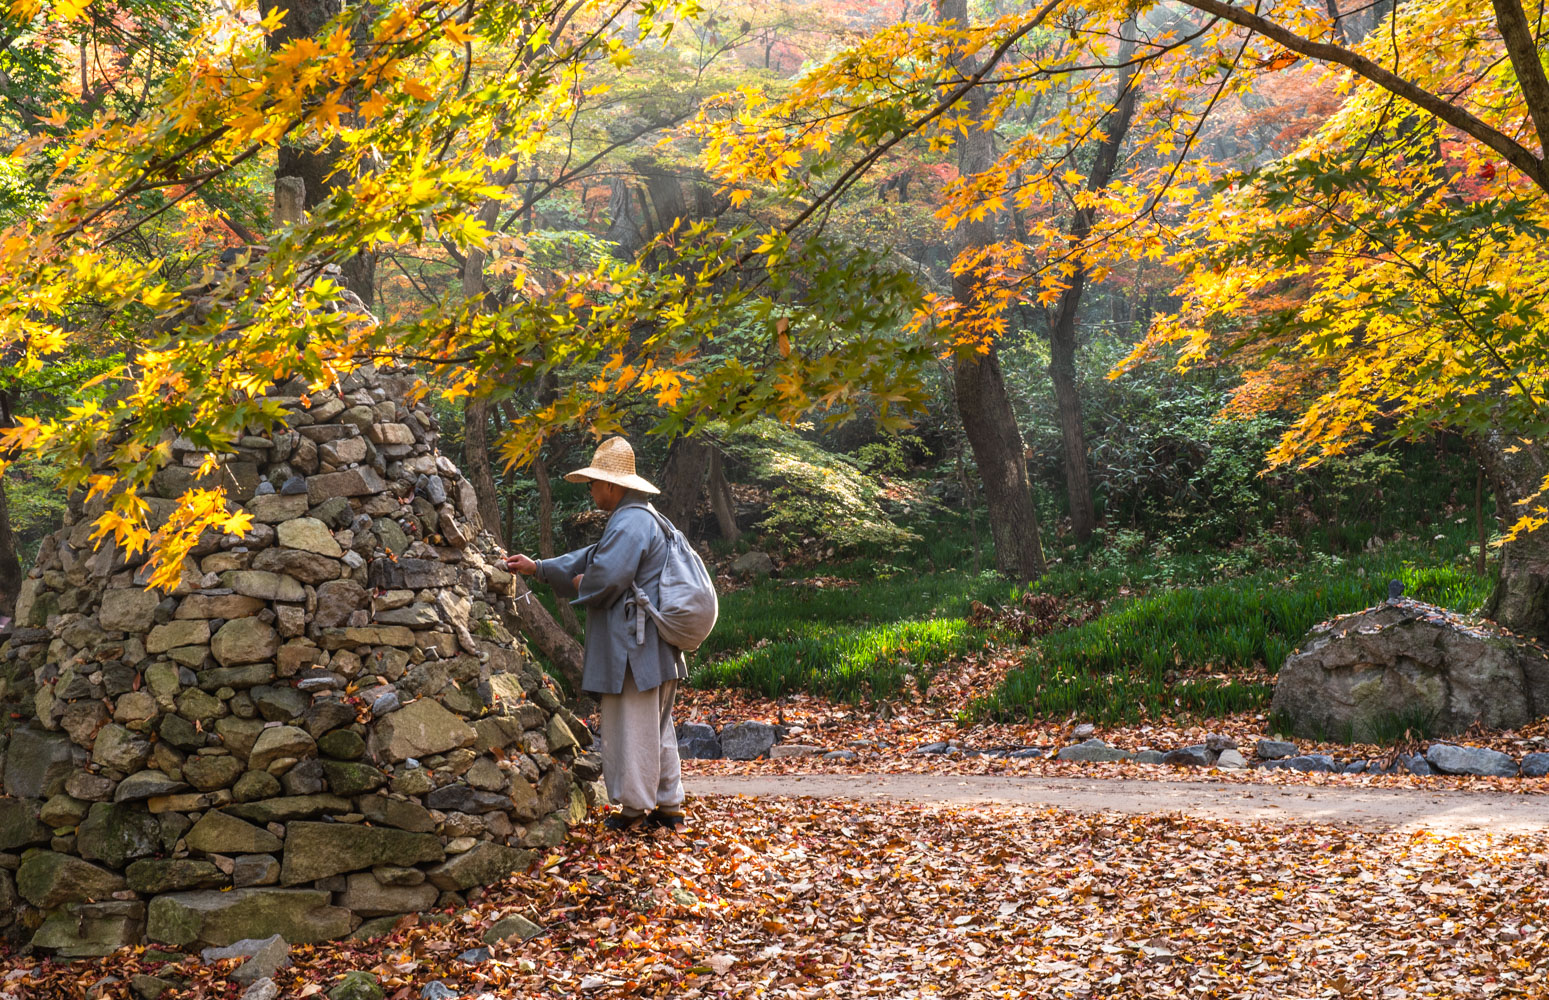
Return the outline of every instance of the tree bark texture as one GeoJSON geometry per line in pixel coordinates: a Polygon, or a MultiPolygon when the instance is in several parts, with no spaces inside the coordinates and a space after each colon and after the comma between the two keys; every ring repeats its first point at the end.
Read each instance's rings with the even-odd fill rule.
{"type": "MultiPolygon", "coordinates": [[[[326,146],[306,146],[283,142],[277,150],[275,176],[279,178],[291,176],[298,177],[304,182],[305,207],[311,209],[325,200],[344,180],[333,175],[338,155],[337,150],[326,146]]],[[[271,52],[294,40],[317,36],[331,19],[339,15],[344,8],[342,0],[259,0],[260,13],[266,17],[278,9],[286,12],[280,27],[266,36],[266,44],[271,52]]],[[[366,252],[355,255],[341,264],[342,277],[345,285],[370,308],[374,301],[375,254],[366,252]]]]}
{"type": "MultiPolygon", "coordinates": [[[[1045,564],[1027,470],[1025,448],[1006,388],[996,348],[991,344],[989,351],[955,359],[953,374],[956,401],[987,500],[998,571],[1022,582],[1042,576],[1045,564]]],[[[983,172],[994,164],[993,135],[972,127],[959,141],[959,171],[964,177],[983,172]]],[[[987,217],[981,221],[963,220],[954,231],[955,248],[959,254],[995,242],[993,222],[987,217]]],[[[954,298],[965,308],[972,307],[980,281],[976,274],[967,272],[953,276],[954,298]]],[[[938,0],[940,19],[968,26],[967,0],[938,0]]],[[[981,117],[990,98],[986,87],[974,87],[963,100],[969,121],[981,117]]],[[[957,67],[966,77],[975,71],[970,59],[957,67]]]]}
{"type": "MultiPolygon", "coordinates": [[[[1501,554],[1500,573],[1493,593],[1484,610],[1486,615],[1510,630],[1549,643],[1549,528],[1542,528],[1504,545],[1501,554]]],[[[1495,431],[1476,443],[1486,474],[1497,497],[1504,528],[1516,519],[1516,502],[1536,492],[1549,468],[1549,457],[1541,445],[1523,445],[1520,440],[1495,431]]]]}
{"type": "Polygon", "coordinates": [[[718,448],[711,446],[709,460],[709,483],[711,504],[722,537],[729,542],[735,542],[740,538],[741,532],[736,522],[734,501],[724,474],[722,454],[718,448]]]}
{"type": "Polygon", "coordinates": [[[13,614],[24,574],[17,551],[15,537],[9,518],[8,500],[3,477],[0,477],[0,612],[8,616],[13,614]]]}
{"type": "Polygon", "coordinates": [[[659,485],[662,492],[654,503],[661,513],[688,535],[692,529],[694,512],[703,493],[710,461],[711,446],[687,437],[679,437],[670,447],[659,485]]]}
{"type": "MultiPolygon", "coordinates": [[[[1084,428],[1084,418],[1076,373],[1077,325],[1079,310],[1089,274],[1084,262],[1077,267],[1058,302],[1050,332],[1051,359],[1048,370],[1054,390],[1062,443],[1062,455],[1073,534],[1082,542],[1090,540],[1096,521],[1084,428]]],[[[1135,111],[1137,92],[1134,82],[1134,66],[1120,74],[1113,110],[1108,117],[1103,138],[1088,177],[1087,190],[1100,192],[1111,180],[1121,147],[1135,111]]],[[[1069,246],[1076,253],[1090,235],[1095,219],[1095,206],[1079,206],[1073,213],[1069,246]]],[[[1122,40],[1116,62],[1123,65],[1134,56],[1133,22],[1127,22],[1121,29],[1122,40]]]]}

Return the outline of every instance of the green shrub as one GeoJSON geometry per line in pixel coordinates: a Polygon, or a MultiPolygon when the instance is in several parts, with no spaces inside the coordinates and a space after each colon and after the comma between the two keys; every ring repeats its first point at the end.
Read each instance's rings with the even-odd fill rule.
{"type": "Polygon", "coordinates": [[[1407,595],[1462,611],[1477,607],[1488,595],[1490,583],[1457,566],[1412,567],[1395,555],[1324,561],[1290,577],[1278,572],[1262,573],[1210,586],[1162,591],[1130,601],[1085,625],[1045,637],[996,692],[974,707],[974,715],[1002,720],[1076,714],[1094,721],[1114,722],[1175,713],[1209,716],[1266,708],[1272,689],[1272,675],[1315,623],[1340,614],[1352,612],[1384,600],[1389,577],[1403,580],[1407,595]]]}
{"type": "MultiPolygon", "coordinates": [[[[901,546],[920,540],[918,535],[901,525],[902,516],[908,512],[884,506],[881,484],[845,457],[826,450],[776,421],[761,419],[727,433],[724,448],[736,461],[740,479],[757,481],[772,487],[771,513],[757,528],[788,546],[831,546],[837,550],[851,550],[866,545],[901,546]]],[[[910,507],[924,505],[923,497],[910,507]]]]}

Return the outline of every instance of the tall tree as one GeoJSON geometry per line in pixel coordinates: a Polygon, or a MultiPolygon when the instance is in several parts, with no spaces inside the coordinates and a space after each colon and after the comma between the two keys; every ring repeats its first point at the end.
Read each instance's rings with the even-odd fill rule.
{"type": "MultiPolygon", "coordinates": [[[[987,500],[998,571],[1025,582],[1043,575],[1045,563],[1036,511],[1033,505],[1026,461],[1026,448],[1008,395],[995,342],[981,343],[975,350],[959,352],[952,367],[957,408],[971,447],[987,500]]],[[[996,242],[994,216],[987,213],[977,219],[970,218],[958,225],[953,234],[959,262],[954,269],[953,294],[964,310],[976,308],[985,292],[978,268],[968,265],[996,242]]],[[[964,177],[974,177],[991,168],[995,162],[993,131],[972,127],[958,141],[958,167],[964,177]]],[[[962,30],[969,28],[967,0],[938,0],[939,19],[962,30]]],[[[976,86],[966,97],[966,114],[981,119],[991,97],[985,88],[976,86]]],[[[955,68],[967,79],[979,70],[972,56],[958,58],[955,68]]]]}
{"type": "Polygon", "coordinates": [[[1136,80],[1138,68],[1134,61],[1136,23],[1128,21],[1118,30],[1122,40],[1118,50],[1117,64],[1123,68],[1118,76],[1112,110],[1106,117],[1102,140],[1097,148],[1083,188],[1085,198],[1074,196],[1068,240],[1072,256],[1071,272],[1055,308],[1050,327],[1050,371],[1062,441],[1062,459],[1073,533],[1083,542],[1090,538],[1096,525],[1095,506],[1089,470],[1088,451],[1076,366],[1078,315],[1091,272],[1082,255],[1082,246],[1090,239],[1098,206],[1095,198],[1112,180],[1126,135],[1133,120],[1139,94],[1136,80]]]}

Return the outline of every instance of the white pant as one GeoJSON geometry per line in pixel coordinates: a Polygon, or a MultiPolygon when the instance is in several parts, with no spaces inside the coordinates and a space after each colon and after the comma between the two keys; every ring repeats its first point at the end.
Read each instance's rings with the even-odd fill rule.
{"type": "Polygon", "coordinates": [[[639,692],[630,671],[626,670],[622,693],[600,695],[600,717],[604,782],[610,800],[621,807],[624,815],[636,815],[658,808],[671,812],[680,812],[684,799],[675,729],[672,718],[677,682],[669,681],[649,691],[639,692]]]}

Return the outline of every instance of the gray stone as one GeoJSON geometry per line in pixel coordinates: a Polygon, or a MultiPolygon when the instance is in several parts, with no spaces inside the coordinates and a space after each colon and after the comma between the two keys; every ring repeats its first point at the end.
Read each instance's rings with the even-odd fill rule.
{"type": "Polygon", "coordinates": [[[277,934],[264,938],[246,938],[222,947],[207,947],[200,952],[201,961],[207,964],[235,958],[248,959],[230,976],[233,981],[245,984],[272,977],[280,969],[290,965],[289,951],[290,947],[281,935],[277,934]]]}
{"type": "Polygon", "coordinates": [[[499,920],[488,928],[482,938],[485,944],[492,945],[502,941],[517,939],[524,941],[528,941],[547,933],[545,928],[521,915],[512,915],[499,920]]]}
{"type": "Polygon", "coordinates": [[[77,830],[77,851],[81,857],[102,862],[115,869],[122,869],[128,861],[162,852],[161,829],[158,820],[139,804],[115,804],[96,802],[77,830]]]}
{"type": "Polygon", "coordinates": [[[746,721],[727,726],[720,732],[720,741],[724,757],[733,760],[754,760],[766,755],[778,740],[778,733],[774,726],[762,722],[746,721]]]}
{"type": "Polygon", "coordinates": [[[16,873],[16,889],[29,903],[43,910],[51,910],[70,902],[82,902],[107,898],[125,887],[125,879],[113,872],[76,857],[50,851],[35,851],[26,855],[16,873]]]}
{"type": "Polygon", "coordinates": [[[279,638],[276,630],[255,616],[228,621],[218,630],[210,641],[211,651],[217,661],[225,667],[260,663],[273,660],[279,648],[279,638]]]}
{"type": "Polygon", "coordinates": [[[355,611],[365,608],[369,602],[370,594],[354,580],[332,580],[320,584],[317,589],[317,608],[313,621],[318,627],[333,628],[344,625],[355,611]]]}
{"type": "Polygon", "coordinates": [[[240,594],[261,599],[289,603],[303,603],[306,599],[306,592],[300,581],[295,578],[261,570],[233,570],[221,574],[222,585],[240,594]]]}
{"type": "Polygon", "coordinates": [[[75,798],[90,802],[105,802],[112,799],[117,783],[107,776],[80,771],[71,775],[65,782],[65,791],[75,798]]]}
{"type": "Polygon", "coordinates": [[[266,606],[266,602],[254,597],[233,593],[215,595],[193,594],[183,599],[178,608],[176,619],[222,619],[226,620],[242,618],[257,614],[266,606]]]}
{"type": "Polygon", "coordinates": [[[321,753],[336,760],[352,761],[357,760],[364,756],[366,747],[364,739],[354,731],[347,729],[339,729],[328,733],[318,739],[318,748],[321,753]]]}
{"type": "Polygon", "coordinates": [[[79,814],[74,822],[53,824],[58,826],[73,825],[85,816],[86,805],[63,794],[50,799],[48,803],[42,806],[36,800],[10,799],[0,799],[0,851],[11,851],[34,844],[47,843],[50,838],[49,828],[44,825],[43,819],[63,818],[55,804],[57,800],[64,800],[59,804],[71,803],[70,812],[79,814]]]}
{"type": "Polygon", "coordinates": [[[303,758],[313,756],[316,751],[316,742],[305,730],[292,726],[281,725],[265,728],[258,736],[249,755],[248,766],[250,770],[264,770],[273,762],[282,758],[303,758]]]}
{"type": "Polygon", "coordinates": [[[1520,771],[1522,776],[1528,778],[1538,778],[1549,776],[1549,752],[1536,752],[1525,755],[1521,763],[1520,771]]]}
{"type": "Polygon", "coordinates": [[[1424,756],[1419,754],[1401,756],[1399,762],[1409,773],[1419,776],[1430,776],[1435,772],[1424,756]]]}
{"type": "Polygon", "coordinates": [[[858,756],[855,752],[847,750],[835,750],[822,755],[822,759],[826,761],[844,763],[850,763],[857,760],[858,756]]]}
{"type": "Polygon", "coordinates": [[[1215,762],[1215,766],[1224,769],[1245,769],[1248,765],[1246,758],[1236,749],[1226,749],[1221,751],[1215,762]]]}
{"type": "Polygon", "coordinates": [[[456,1000],[462,994],[449,988],[440,979],[428,983],[420,990],[420,1000],[456,1000]]]}
{"type": "Polygon", "coordinates": [[[189,758],[184,764],[183,771],[186,781],[200,791],[212,791],[232,786],[244,772],[244,764],[232,755],[208,756],[200,755],[189,758]]]}
{"type": "Polygon", "coordinates": [[[471,744],[476,740],[476,733],[471,727],[432,698],[424,698],[377,719],[370,740],[374,754],[379,758],[393,762],[426,757],[471,744]]]}
{"type": "Polygon", "coordinates": [[[69,737],[63,733],[49,732],[29,726],[20,726],[12,731],[8,751],[5,755],[5,787],[7,794],[23,799],[39,799],[58,791],[67,777],[75,770],[75,750],[69,737]]]}
{"type": "Polygon", "coordinates": [[[285,547],[325,556],[329,559],[336,559],[344,553],[327,525],[314,517],[298,517],[279,526],[279,543],[285,547]]]}
{"type": "Polygon", "coordinates": [[[1518,765],[1511,756],[1491,749],[1440,743],[1431,745],[1426,752],[1425,758],[1434,770],[1444,774],[1512,777],[1518,774],[1518,765]]]}
{"type": "Polygon", "coordinates": [[[152,628],[145,641],[146,651],[151,654],[163,653],[178,647],[207,645],[210,640],[210,630],[208,621],[198,620],[176,620],[152,628]]]}
{"type": "Polygon", "coordinates": [[[1107,762],[1121,761],[1127,759],[1129,755],[1124,751],[1110,745],[1101,739],[1093,738],[1078,744],[1062,748],[1056,755],[1056,759],[1062,761],[1107,762]]]}
{"type": "Polygon", "coordinates": [[[261,979],[251,985],[243,994],[241,1000],[277,1000],[280,994],[278,985],[271,979],[261,979]]]}
{"type": "Polygon", "coordinates": [[[277,935],[293,945],[319,942],[346,936],[356,921],[349,910],[331,905],[330,892],[310,889],[241,888],[228,891],[205,890],[166,894],[154,898],[149,904],[146,935],[152,940],[180,947],[196,944],[224,946],[246,938],[277,935]]]}
{"type": "Polygon", "coordinates": [[[233,798],[240,803],[246,803],[281,795],[281,785],[277,778],[263,771],[248,771],[238,778],[233,790],[233,798]]]}
{"type": "Polygon", "coordinates": [[[413,886],[391,886],[383,884],[369,871],[348,875],[345,891],[339,896],[339,904],[365,917],[416,912],[433,908],[440,891],[427,881],[413,886]]]}
{"type": "Polygon", "coordinates": [[[1207,734],[1204,746],[1211,751],[1217,753],[1227,750],[1234,750],[1238,748],[1238,743],[1234,738],[1221,734],[1207,734]]]}
{"type": "Polygon", "coordinates": [[[768,577],[774,570],[774,562],[768,554],[761,551],[754,550],[740,556],[732,563],[731,571],[739,577],[750,578],[768,577]]]}
{"type": "Polygon", "coordinates": [[[112,800],[119,803],[143,800],[183,791],[189,787],[187,783],[175,780],[160,771],[149,770],[134,773],[117,785],[112,800]]]}
{"type": "Polygon", "coordinates": [[[313,506],[336,497],[362,496],[386,491],[387,485],[370,467],[360,467],[353,469],[307,477],[308,500],[313,506]]]}
{"type": "Polygon", "coordinates": [[[281,851],[282,845],[280,839],[266,829],[220,811],[211,811],[204,814],[185,837],[189,850],[209,854],[265,854],[281,851]]]}
{"type": "Polygon", "coordinates": [[[430,883],[440,889],[450,891],[463,891],[481,885],[493,885],[513,873],[526,870],[536,856],[530,851],[507,847],[483,840],[465,853],[455,855],[425,873],[430,883]]]}
{"type": "Polygon", "coordinates": [[[363,797],[359,800],[359,808],[367,820],[378,825],[384,825],[418,833],[428,833],[436,830],[436,823],[427,808],[417,802],[375,795],[363,797]]]}
{"type": "Polygon", "coordinates": [[[1298,749],[1294,743],[1268,739],[1259,739],[1255,745],[1255,752],[1257,757],[1263,760],[1274,760],[1298,755],[1298,749]]]}
{"type": "Polygon", "coordinates": [[[322,815],[340,815],[350,812],[352,807],[350,800],[331,794],[313,794],[309,795],[285,796],[229,806],[226,810],[231,815],[256,823],[288,823],[293,820],[313,818],[322,815]]]}
{"type": "Polygon", "coordinates": [[[719,739],[713,737],[709,739],[699,738],[680,738],[678,745],[680,759],[704,759],[713,760],[722,759],[723,751],[719,739]]]}
{"type": "Polygon", "coordinates": [[[436,789],[426,796],[425,803],[429,808],[440,811],[453,811],[471,814],[479,814],[507,810],[513,806],[510,795],[478,790],[460,782],[455,782],[436,789]]]}
{"type": "Polygon", "coordinates": [[[1162,763],[1174,766],[1210,767],[1215,761],[1216,755],[1203,745],[1199,745],[1173,750],[1164,754],[1162,763]]]}
{"type": "Polygon", "coordinates": [[[107,724],[97,734],[93,745],[92,756],[93,763],[104,768],[125,772],[133,772],[144,766],[150,755],[150,744],[123,726],[116,724],[107,724]]]}
{"type": "Polygon", "coordinates": [[[167,892],[194,889],[221,888],[231,883],[229,877],[210,861],[183,859],[144,859],[132,862],[124,872],[128,887],[142,894],[155,895],[167,892]]]}
{"type": "Polygon", "coordinates": [[[52,951],[59,958],[82,958],[107,956],[124,947],[138,943],[143,935],[146,916],[145,904],[136,900],[114,900],[97,902],[66,904],[52,913],[33,936],[31,943],[34,948],[52,951]]]}
{"type": "Polygon", "coordinates": [[[287,722],[300,718],[311,704],[311,699],[291,686],[259,685],[250,689],[250,696],[260,715],[267,721],[287,722]]]}
{"type": "Polygon", "coordinates": [[[1271,711],[1287,720],[1297,735],[1370,742],[1395,729],[1425,727],[1442,734],[1459,733],[1477,722],[1489,729],[1515,729],[1549,713],[1549,655],[1531,643],[1508,634],[1489,623],[1460,616],[1437,607],[1406,599],[1345,616],[1314,628],[1278,673],[1271,711]]]}
{"type": "Polygon", "coordinates": [[[1166,755],[1161,751],[1151,749],[1136,752],[1132,757],[1132,760],[1137,763],[1144,764],[1162,764],[1166,755]]]}
{"type": "Polygon", "coordinates": [[[351,797],[372,791],[386,783],[388,777],[379,770],[365,763],[347,761],[327,760],[321,762],[321,767],[326,777],[329,789],[335,794],[346,797],[351,797]]]}
{"type": "Polygon", "coordinates": [[[306,497],[290,491],[288,482],[278,494],[252,498],[245,506],[256,522],[271,524],[283,523],[303,515],[307,512],[309,506],[306,497]]]}
{"type": "Polygon", "coordinates": [[[265,854],[240,855],[234,859],[231,875],[232,884],[236,887],[271,885],[278,883],[280,871],[280,863],[273,855],[265,854]]]}
{"type": "Polygon", "coordinates": [[[162,598],[157,592],[134,588],[108,589],[103,595],[98,615],[102,627],[109,630],[133,633],[144,633],[154,625],[154,613],[162,598]]]}
{"type": "Polygon", "coordinates": [[[287,826],[281,876],[282,885],[291,885],[361,870],[384,864],[406,865],[424,862],[440,862],[446,856],[440,840],[432,834],[419,834],[401,830],[332,823],[294,822],[287,826]]]}

